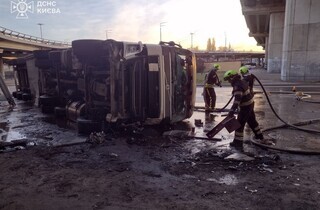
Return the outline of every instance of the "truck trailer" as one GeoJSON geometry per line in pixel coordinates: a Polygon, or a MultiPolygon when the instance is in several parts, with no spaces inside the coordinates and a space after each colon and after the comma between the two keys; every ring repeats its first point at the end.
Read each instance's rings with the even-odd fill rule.
{"type": "Polygon", "coordinates": [[[38,82],[38,93],[32,95],[32,100],[37,102],[43,113],[54,113],[56,117],[64,118],[69,121],[76,123],[78,132],[84,134],[103,130],[106,124],[118,124],[138,122],[145,124],[175,123],[191,117],[194,110],[196,90],[196,60],[194,54],[190,51],[173,42],[161,42],[157,44],[149,44],[109,40],[76,40],[72,42],[72,47],[61,50],[38,50],[33,52],[32,58],[28,57],[29,60],[34,59],[34,65],[38,72],[37,76],[38,82]]]}

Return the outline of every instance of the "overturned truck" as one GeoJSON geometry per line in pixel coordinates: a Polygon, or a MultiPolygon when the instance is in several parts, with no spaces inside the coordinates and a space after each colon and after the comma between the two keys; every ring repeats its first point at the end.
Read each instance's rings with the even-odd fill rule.
{"type": "Polygon", "coordinates": [[[76,123],[78,132],[82,134],[89,134],[90,132],[103,130],[106,125],[139,122],[146,124],[173,123],[184,120],[192,115],[195,102],[196,86],[196,63],[194,54],[190,51],[182,48],[173,42],[162,42],[158,45],[115,41],[116,40],[74,40],[71,48],[60,50],[40,50],[34,51],[33,55],[25,59],[25,67],[20,61],[15,66],[16,77],[17,81],[22,81],[25,86],[31,85],[34,87],[20,87],[12,96],[17,96],[25,94],[32,94],[26,100],[31,99],[40,107],[43,113],[54,113],[57,118],[64,118],[70,122],[76,123]]]}

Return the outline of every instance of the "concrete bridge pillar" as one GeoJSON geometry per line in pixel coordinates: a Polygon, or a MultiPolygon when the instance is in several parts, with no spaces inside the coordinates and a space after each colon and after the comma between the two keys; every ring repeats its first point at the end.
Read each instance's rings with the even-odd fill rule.
{"type": "Polygon", "coordinates": [[[285,14],[284,12],[280,12],[278,13],[272,13],[270,16],[269,35],[268,50],[267,71],[270,73],[281,73],[282,59],[283,37],[284,27],[284,22],[285,14]]]}
{"type": "Polygon", "coordinates": [[[284,39],[283,46],[281,79],[285,81],[319,81],[320,79],[320,28],[320,0],[286,0],[285,18],[284,39]]]}
{"type": "Polygon", "coordinates": [[[5,75],[4,74],[4,69],[3,60],[1,56],[0,59],[0,77],[1,75],[3,79],[5,75]]]}
{"type": "Polygon", "coordinates": [[[264,46],[265,50],[265,54],[264,67],[264,69],[266,65],[268,69],[268,62],[269,50],[269,46],[268,41],[269,43],[269,37],[265,37],[265,48],[264,46]]]}

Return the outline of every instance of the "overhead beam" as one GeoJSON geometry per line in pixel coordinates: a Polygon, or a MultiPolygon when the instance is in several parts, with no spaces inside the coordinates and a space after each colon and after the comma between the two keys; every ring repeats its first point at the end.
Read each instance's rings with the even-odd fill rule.
{"type": "Polygon", "coordinates": [[[30,45],[23,44],[21,43],[8,41],[0,40],[0,48],[5,50],[22,51],[32,51],[41,49],[41,47],[34,46],[30,45]]]}
{"type": "MultiPolygon", "coordinates": [[[[28,49],[28,46],[32,46],[38,48],[55,49],[64,49],[69,47],[71,46],[60,44],[62,45],[47,44],[43,42],[38,42],[36,41],[32,42],[27,40],[21,39],[14,37],[10,37],[0,33],[0,41],[6,41],[10,42],[19,43],[25,45],[28,49]]],[[[1,44],[0,47],[1,49],[1,44]]]]}
{"type": "Polygon", "coordinates": [[[245,7],[247,6],[242,7],[242,12],[244,16],[251,15],[270,15],[271,13],[284,12],[285,10],[285,5],[273,6],[267,6],[268,5],[264,6],[248,7],[245,7]]]}
{"type": "Polygon", "coordinates": [[[269,35],[269,33],[253,33],[249,32],[249,37],[268,37],[269,35]]]}

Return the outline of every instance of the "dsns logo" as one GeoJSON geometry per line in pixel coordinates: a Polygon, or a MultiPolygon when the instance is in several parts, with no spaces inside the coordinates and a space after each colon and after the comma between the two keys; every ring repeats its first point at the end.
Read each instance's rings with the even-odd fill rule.
{"type": "Polygon", "coordinates": [[[28,12],[33,13],[34,11],[34,2],[32,1],[28,3],[27,4],[27,0],[18,0],[18,2],[11,1],[11,13],[13,13],[17,12],[17,14],[16,18],[19,19],[28,19],[27,11],[28,12]]]}

